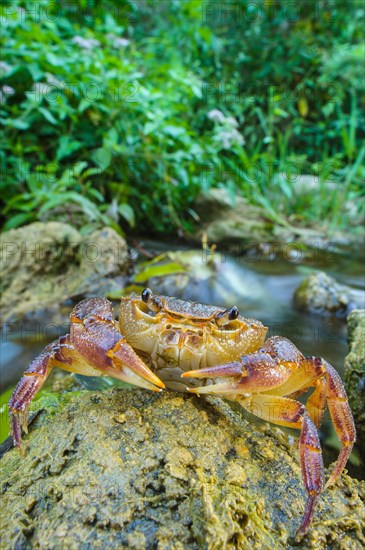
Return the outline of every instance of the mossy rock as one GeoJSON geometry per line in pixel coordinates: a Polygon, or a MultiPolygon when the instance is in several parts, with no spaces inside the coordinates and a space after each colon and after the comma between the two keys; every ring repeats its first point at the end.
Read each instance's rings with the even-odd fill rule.
{"type": "Polygon", "coordinates": [[[268,220],[264,210],[259,207],[251,205],[247,200],[236,195],[234,205],[227,191],[223,189],[211,189],[198,195],[195,201],[194,208],[200,219],[202,228],[196,233],[196,239],[200,242],[203,235],[205,234],[209,242],[222,244],[229,250],[233,247],[237,248],[237,244],[242,244],[251,243],[254,241],[262,242],[270,238],[272,229],[272,223],[268,220]]]}
{"type": "MultiPolygon", "coordinates": [[[[157,394],[141,390],[112,389],[104,392],[73,392],[51,395],[33,404],[44,409],[37,417],[25,439],[27,451],[23,460],[14,448],[1,458],[0,478],[2,494],[0,520],[2,549],[46,548],[50,550],[127,548],[150,549],[277,549],[297,548],[293,536],[301,521],[306,497],[302,482],[297,450],[289,444],[287,435],[277,428],[265,424],[261,431],[221,400],[210,397],[206,399],[172,392],[157,394]]],[[[336,486],[324,492],[320,499],[311,528],[300,544],[300,548],[321,549],[359,549],[365,546],[365,484],[343,474],[336,486]]]]}
{"type": "Polygon", "coordinates": [[[350,404],[354,417],[356,426],[360,452],[365,460],[365,310],[353,310],[348,318],[348,331],[349,353],[346,357],[345,362],[345,379],[346,387],[350,404]]]}
{"type": "Polygon", "coordinates": [[[339,317],[346,318],[350,311],[357,307],[363,307],[365,296],[364,292],[339,283],[324,272],[314,272],[302,280],[295,292],[294,297],[294,303],[298,309],[320,314],[325,315],[335,315],[339,317]]]}
{"type": "Polygon", "coordinates": [[[91,296],[104,296],[109,292],[116,291],[123,287],[129,266],[129,259],[126,241],[112,229],[107,227],[96,231],[87,236],[83,236],[74,228],[66,223],[56,222],[37,222],[6,232],[1,236],[0,243],[2,253],[0,263],[1,296],[0,306],[3,311],[3,322],[36,321],[45,327],[49,323],[68,323],[69,307],[61,307],[68,302],[91,296]]]}
{"type": "MultiPolygon", "coordinates": [[[[304,257],[318,253],[319,247],[325,255],[331,252],[338,254],[344,253],[363,258],[363,232],[345,232],[338,230],[329,231],[326,224],[319,224],[315,227],[295,226],[287,222],[279,215],[273,218],[273,213],[259,205],[250,204],[246,198],[237,193],[233,201],[231,195],[225,188],[211,188],[207,191],[201,192],[194,201],[194,210],[199,217],[200,227],[193,237],[200,245],[202,238],[207,238],[210,243],[214,243],[235,254],[246,254],[256,249],[257,256],[262,257],[266,255],[271,256],[280,243],[281,254],[290,259],[292,253],[295,259],[299,253],[304,257]],[[290,247],[295,242],[294,250],[290,247]]],[[[303,180],[304,188],[306,176],[300,176],[303,180]]]]}

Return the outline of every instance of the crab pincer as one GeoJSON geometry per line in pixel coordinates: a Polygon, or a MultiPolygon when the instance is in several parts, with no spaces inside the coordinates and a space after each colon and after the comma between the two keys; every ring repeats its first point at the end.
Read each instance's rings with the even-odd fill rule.
{"type": "Polygon", "coordinates": [[[90,298],[82,301],[74,308],[70,315],[71,324],[70,333],[49,344],[37,358],[32,362],[15,388],[9,403],[9,411],[11,431],[15,445],[23,452],[22,441],[22,431],[27,432],[27,424],[28,410],[30,403],[45,381],[55,365],[70,372],[86,375],[97,376],[109,376],[125,382],[151,390],[159,391],[166,386],[148,367],[127,342],[115,323],[111,303],[104,299],[98,298],[90,298]]]}

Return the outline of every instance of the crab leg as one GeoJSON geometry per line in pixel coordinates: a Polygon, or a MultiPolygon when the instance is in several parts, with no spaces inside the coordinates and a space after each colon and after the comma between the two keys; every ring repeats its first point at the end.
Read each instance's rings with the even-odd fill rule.
{"type": "Polygon", "coordinates": [[[62,355],[62,347],[72,347],[69,344],[69,334],[60,338],[47,346],[36,359],[33,360],[13,391],[11,398],[8,405],[9,411],[11,433],[15,444],[23,454],[21,434],[22,430],[27,433],[28,424],[27,423],[29,404],[44,383],[53,368],[56,364],[64,369],[63,363],[67,364],[69,361],[64,359],[62,355]]]}
{"type": "Polygon", "coordinates": [[[354,444],[356,440],[356,431],[352,414],[341,378],[335,369],[327,362],[323,361],[326,367],[325,373],[327,384],[327,402],[334,427],[337,434],[342,444],[341,450],[335,466],[327,483],[327,486],[333,484],[341,474],[351,453],[354,444]]]}
{"type": "Polygon", "coordinates": [[[307,412],[317,428],[319,428],[321,424],[324,412],[326,407],[327,391],[327,383],[326,378],[322,377],[315,382],[315,389],[307,401],[306,406],[307,412]]]}
{"type": "Polygon", "coordinates": [[[104,299],[92,298],[80,302],[73,310],[70,316],[71,320],[70,335],[63,336],[56,341],[48,345],[38,357],[30,365],[17,385],[9,402],[9,410],[11,431],[15,445],[22,451],[21,430],[27,431],[27,420],[29,404],[45,381],[54,365],[68,371],[89,376],[101,376],[106,375],[145,388],[159,392],[164,386],[163,382],[154,374],[134,351],[116,327],[111,303],[104,299]]]}
{"type": "Polygon", "coordinates": [[[351,453],[356,437],[356,432],[352,414],[341,378],[335,369],[326,361],[319,357],[304,357],[290,341],[280,337],[272,337],[255,353],[244,356],[238,361],[195,371],[186,372],[181,376],[188,377],[219,379],[226,379],[213,385],[193,388],[187,388],[189,392],[200,394],[216,394],[228,397],[251,392],[282,396],[286,395],[295,396],[312,387],[316,388],[308,400],[307,411],[315,426],[319,427],[327,403],[337,435],[342,443],[342,447],[333,471],[326,485],[332,485],[341,474],[351,453]]]}
{"type": "Polygon", "coordinates": [[[308,497],[302,521],[296,535],[298,539],[306,532],[312,519],[316,502],[324,486],[324,468],[319,438],[317,430],[314,424],[307,413],[305,407],[299,402],[285,397],[262,394],[257,394],[249,398],[245,398],[241,396],[237,396],[237,401],[248,411],[263,419],[278,425],[300,429],[301,433],[299,441],[299,448],[302,476],[305,488],[308,494],[308,497]]]}
{"type": "Polygon", "coordinates": [[[243,356],[239,361],[228,363],[223,365],[185,372],[181,376],[184,378],[198,378],[223,379],[224,383],[219,381],[213,385],[194,388],[187,388],[189,392],[200,394],[216,394],[224,396],[234,394],[255,392],[269,390],[283,384],[290,376],[292,372],[291,366],[274,358],[269,354],[263,351],[257,352],[243,356]]]}
{"type": "Polygon", "coordinates": [[[300,393],[304,390],[314,386],[315,388],[306,405],[307,412],[316,426],[320,426],[324,411],[327,403],[336,433],[342,445],[340,453],[330,478],[327,482],[327,486],[333,484],[341,474],[346,464],[356,440],[356,432],[352,413],[348,401],[347,395],[340,377],[336,370],[324,359],[317,357],[303,357],[298,363],[297,369],[285,384],[269,392],[278,395],[293,395],[293,392],[300,393]]]}

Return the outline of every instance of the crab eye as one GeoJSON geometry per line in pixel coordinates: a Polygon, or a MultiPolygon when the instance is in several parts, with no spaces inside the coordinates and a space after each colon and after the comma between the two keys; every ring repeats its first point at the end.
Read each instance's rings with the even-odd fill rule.
{"type": "Polygon", "coordinates": [[[218,326],[225,326],[227,325],[232,321],[238,318],[239,312],[238,308],[234,306],[231,308],[223,311],[216,314],[215,319],[218,326]]]}
{"type": "Polygon", "coordinates": [[[157,313],[162,307],[162,305],[161,300],[157,297],[155,297],[150,289],[146,288],[147,289],[144,289],[141,295],[142,301],[146,303],[147,304],[150,311],[157,313]]]}
{"type": "Polygon", "coordinates": [[[148,288],[146,288],[142,291],[141,295],[142,301],[146,303],[148,303],[149,300],[153,295],[152,291],[148,288]]]}
{"type": "Polygon", "coordinates": [[[228,312],[228,317],[229,321],[231,321],[237,319],[239,315],[239,308],[238,310],[237,306],[233,306],[228,312]]]}

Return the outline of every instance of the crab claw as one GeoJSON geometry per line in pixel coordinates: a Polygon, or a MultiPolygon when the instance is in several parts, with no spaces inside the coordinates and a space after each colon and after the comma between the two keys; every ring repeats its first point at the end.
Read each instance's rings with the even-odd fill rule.
{"type": "Polygon", "coordinates": [[[220,383],[218,384],[213,384],[205,386],[195,387],[186,387],[186,390],[191,393],[194,393],[198,395],[205,394],[213,395],[216,394],[220,396],[228,395],[233,394],[238,394],[239,389],[237,384],[231,383],[220,383]]]}
{"type": "Polygon", "coordinates": [[[105,370],[114,377],[131,384],[155,391],[161,391],[166,385],[151,371],[134,351],[132,347],[123,340],[122,338],[113,349],[107,352],[107,356],[111,358],[117,369],[114,367],[110,367],[105,370]]]}
{"type": "MultiPolygon", "coordinates": [[[[114,322],[113,312],[111,303],[101,298],[89,298],[77,304],[71,314],[71,329],[70,333],[72,342],[78,355],[82,356],[82,360],[86,360],[88,364],[102,373],[122,381],[141,387],[155,391],[159,391],[165,387],[164,383],[153,373],[127,342],[125,337],[119,331],[114,322]]],[[[75,352],[71,357],[75,361],[75,352]]]]}
{"type": "Polygon", "coordinates": [[[231,377],[229,376],[238,377],[247,376],[247,371],[243,366],[241,362],[233,362],[211,367],[184,372],[181,376],[183,378],[210,378],[231,377]]]}
{"type": "Polygon", "coordinates": [[[210,379],[217,378],[223,378],[228,379],[227,381],[206,386],[186,388],[189,392],[197,394],[210,394],[227,395],[237,393],[237,392],[241,379],[248,376],[248,374],[241,362],[233,362],[211,367],[189,371],[182,374],[182,378],[195,378],[202,379],[206,378],[210,379]]]}
{"type": "Polygon", "coordinates": [[[227,363],[213,367],[187,372],[182,375],[184,377],[207,378],[212,379],[221,377],[224,381],[201,387],[191,388],[187,388],[188,391],[199,394],[208,393],[224,395],[235,394],[245,395],[249,393],[265,391],[276,387],[287,379],[292,371],[285,364],[262,349],[256,352],[244,356],[238,361],[227,363]]]}

